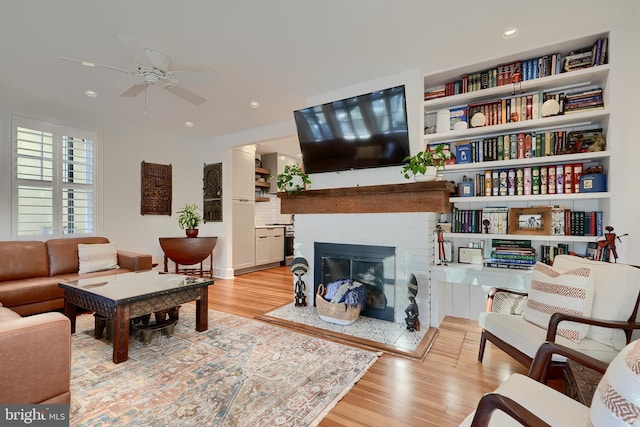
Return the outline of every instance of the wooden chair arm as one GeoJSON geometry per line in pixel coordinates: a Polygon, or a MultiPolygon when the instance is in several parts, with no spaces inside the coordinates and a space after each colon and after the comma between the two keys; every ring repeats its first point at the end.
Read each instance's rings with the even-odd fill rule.
{"type": "Polygon", "coordinates": [[[483,396],[480,401],[471,424],[472,427],[484,427],[488,426],[492,415],[495,410],[500,410],[524,426],[546,427],[550,426],[541,419],[518,403],[514,400],[496,393],[488,393],[483,396]]]}
{"type": "Polygon", "coordinates": [[[537,381],[543,383],[547,382],[549,368],[552,360],[552,355],[557,354],[566,357],[575,361],[588,368],[604,373],[609,365],[605,362],[594,358],[578,351],[556,343],[547,341],[540,346],[531,365],[528,376],[537,381]]]}
{"type": "Polygon", "coordinates": [[[520,291],[506,288],[494,287],[489,289],[487,298],[485,312],[492,312],[493,302],[496,293],[501,292],[513,294],[523,296],[528,296],[528,292],[524,291],[520,291]]]}
{"type": "Polygon", "coordinates": [[[558,325],[563,321],[571,321],[596,326],[617,329],[623,329],[626,336],[627,344],[630,343],[631,337],[633,330],[640,329],[640,323],[628,321],[614,321],[577,316],[561,313],[554,313],[551,317],[548,326],[546,340],[549,341],[555,341],[558,325]]]}

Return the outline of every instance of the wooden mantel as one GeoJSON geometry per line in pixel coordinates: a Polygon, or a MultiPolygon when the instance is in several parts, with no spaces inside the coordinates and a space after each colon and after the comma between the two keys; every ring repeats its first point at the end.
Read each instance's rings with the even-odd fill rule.
{"type": "Polygon", "coordinates": [[[443,181],[367,186],[318,190],[306,190],[301,193],[289,195],[284,191],[277,194],[281,201],[281,214],[315,214],[338,213],[381,213],[404,212],[429,212],[446,213],[452,211],[452,205],[449,201],[449,195],[456,190],[452,182],[443,181]]]}

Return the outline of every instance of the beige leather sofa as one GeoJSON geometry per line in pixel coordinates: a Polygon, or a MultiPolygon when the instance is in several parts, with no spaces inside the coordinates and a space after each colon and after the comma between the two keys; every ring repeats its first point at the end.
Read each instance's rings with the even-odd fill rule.
{"type": "Polygon", "coordinates": [[[0,375],[0,404],[70,404],[71,344],[70,331],[70,320],[60,312],[52,312],[23,317],[7,308],[0,306],[0,359],[2,363],[2,375],[0,375]]]}
{"type": "Polygon", "coordinates": [[[0,377],[0,403],[7,404],[70,404],[71,345],[70,320],[59,311],[64,308],[64,293],[57,283],[84,277],[89,277],[152,269],[152,259],[150,255],[118,251],[117,261],[120,268],[79,275],[78,244],[97,244],[110,243],[105,237],[55,239],[44,242],[38,241],[0,241],[0,307],[0,330],[0,358],[3,373],[0,377]]]}
{"type": "Polygon", "coordinates": [[[51,239],[45,242],[39,241],[0,241],[0,303],[22,316],[64,309],[64,292],[57,284],[62,281],[76,280],[80,277],[88,277],[115,274],[132,271],[148,270],[152,268],[152,255],[118,251],[117,258],[119,269],[101,271],[79,275],[78,244],[97,244],[110,243],[105,237],[84,237],[80,238],[51,239]]]}

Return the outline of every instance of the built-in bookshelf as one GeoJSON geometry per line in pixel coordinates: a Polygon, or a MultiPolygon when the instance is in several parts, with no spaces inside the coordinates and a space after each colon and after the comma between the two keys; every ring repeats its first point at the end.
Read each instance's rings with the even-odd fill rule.
{"type": "MultiPolygon", "coordinates": [[[[425,100],[423,105],[425,116],[424,150],[437,144],[448,144],[453,154],[458,146],[480,141],[485,146],[477,145],[469,163],[447,164],[442,177],[459,185],[464,180],[475,179],[474,193],[449,199],[458,210],[477,210],[486,207],[499,207],[520,208],[538,206],[554,206],[573,211],[600,211],[605,225],[609,220],[610,193],[606,191],[590,192],[579,192],[579,174],[571,192],[542,193],[538,192],[520,193],[512,195],[488,195],[478,190],[478,180],[481,174],[495,170],[548,169],[557,165],[579,165],[583,168],[600,168],[608,175],[610,150],[592,151],[593,147],[565,146],[569,133],[600,132],[608,145],[615,142],[607,139],[611,101],[607,89],[610,67],[607,50],[608,34],[598,34],[508,56],[490,63],[477,64],[424,77],[425,100]],[[505,140],[509,134],[522,134],[533,135],[534,150],[521,157],[498,155],[495,146],[488,162],[477,150],[488,151],[486,140],[505,140]],[[535,136],[552,132],[565,133],[559,149],[535,153],[535,136]],[[456,112],[457,121],[466,121],[466,125],[456,125],[451,117],[451,128],[434,127],[437,116],[447,110],[456,112]],[[488,87],[466,91],[469,77],[482,74],[483,85],[488,87]],[[509,105],[514,104],[518,97],[518,117],[510,117],[509,105]],[[470,111],[485,113],[472,125],[472,118],[464,114],[470,111]],[[549,116],[549,99],[556,100],[560,109],[556,115],[552,107],[549,116]],[[521,75],[515,77],[512,71],[499,75],[516,63],[521,75]],[[571,98],[571,107],[563,114],[563,101],[571,98]],[[566,58],[571,58],[570,71],[564,71],[566,58]],[[543,68],[543,63],[550,66],[553,57],[553,72],[543,68]],[[532,63],[541,66],[535,73],[531,71],[532,63]],[[452,81],[458,83],[454,92],[451,85],[452,81]],[[526,111],[525,100],[529,107],[526,111]]],[[[569,243],[570,250],[580,254],[585,253],[587,243],[595,240],[595,236],[536,234],[525,237],[539,244],[569,243]]],[[[523,238],[523,234],[446,233],[445,238],[454,240],[454,246],[465,246],[469,243],[496,238],[523,238]]],[[[442,220],[454,221],[451,215],[442,220]]]]}

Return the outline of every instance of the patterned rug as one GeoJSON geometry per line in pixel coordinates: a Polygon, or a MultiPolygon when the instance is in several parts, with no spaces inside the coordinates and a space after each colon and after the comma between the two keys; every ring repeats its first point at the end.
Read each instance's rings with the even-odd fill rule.
{"type": "Polygon", "coordinates": [[[375,353],[312,337],[258,321],[209,310],[209,331],[195,332],[195,305],[186,303],[180,310],[180,319],[171,338],[156,333],[148,346],[131,337],[128,361],[118,364],[112,364],[112,348],[110,342],[93,338],[93,315],[87,314],[78,317],[76,332],[72,337],[71,426],[137,426],[315,426],[378,359],[375,353]]]}

